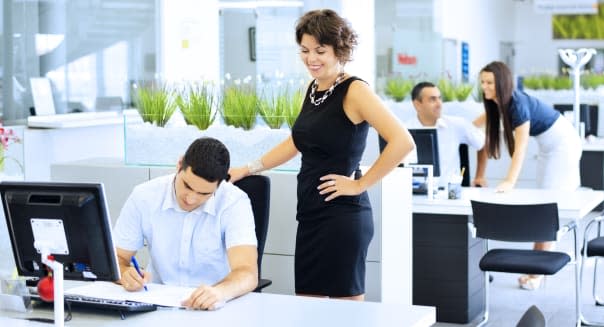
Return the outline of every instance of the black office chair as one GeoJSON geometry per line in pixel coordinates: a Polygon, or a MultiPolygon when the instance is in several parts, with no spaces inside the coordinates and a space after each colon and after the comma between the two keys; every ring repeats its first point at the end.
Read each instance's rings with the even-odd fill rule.
{"type": "Polygon", "coordinates": [[[458,151],[459,151],[460,165],[460,171],[463,170],[464,172],[462,178],[462,186],[467,187],[471,186],[470,173],[469,149],[467,144],[460,144],[458,151]]]}
{"type": "Polygon", "coordinates": [[[234,183],[237,186],[246,193],[250,199],[255,221],[255,228],[257,241],[258,257],[258,274],[259,278],[258,285],[254,292],[261,292],[262,289],[272,284],[271,280],[261,278],[261,270],[263,253],[267,235],[269,219],[270,205],[270,181],[269,177],[261,175],[250,175],[234,183]]]}
{"type": "MultiPolygon", "coordinates": [[[[595,304],[599,306],[604,306],[604,301],[598,297],[596,290],[597,290],[597,266],[599,257],[604,257],[604,236],[602,236],[602,221],[604,221],[604,216],[598,216],[589,222],[585,228],[582,251],[583,258],[581,267],[580,280],[580,285],[583,285],[584,268],[588,258],[595,257],[592,294],[595,304]],[[594,226],[597,226],[597,233],[595,238],[589,239],[591,231],[594,226]]],[[[581,312],[580,315],[582,325],[593,326],[604,326],[604,322],[600,321],[591,321],[586,319],[581,312]]]]}
{"type": "Polygon", "coordinates": [[[473,222],[468,223],[473,236],[487,240],[487,251],[480,260],[479,267],[485,274],[485,308],[483,320],[476,326],[482,326],[487,323],[489,316],[489,289],[488,272],[501,272],[538,275],[552,275],[556,273],[569,263],[575,264],[575,287],[576,321],[580,321],[579,273],[578,260],[578,246],[576,240],[576,227],[574,222],[559,229],[558,209],[556,203],[535,204],[525,204],[517,205],[489,203],[472,200],[473,222]],[[494,240],[508,242],[544,242],[557,240],[557,236],[572,230],[573,231],[575,244],[573,261],[567,253],[562,252],[499,248],[488,250],[488,240],[494,240]]]}

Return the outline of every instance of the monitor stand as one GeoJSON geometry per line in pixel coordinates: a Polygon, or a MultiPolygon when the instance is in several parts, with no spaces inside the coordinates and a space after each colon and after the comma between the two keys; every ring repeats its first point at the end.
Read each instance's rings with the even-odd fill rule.
{"type": "MultiPolygon", "coordinates": [[[[54,259],[47,247],[42,247],[40,250],[42,261],[47,266],[52,270],[53,276],[53,286],[54,294],[53,292],[54,300],[53,298],[54,316],[54,326],[59,327],[64,327],[64,294],[63,285],[64,287],[63,278],[63,264],[55,260],[54,259]]],[[[35,245],[37,249],[38,248],[36,243],[35,245]]]]}

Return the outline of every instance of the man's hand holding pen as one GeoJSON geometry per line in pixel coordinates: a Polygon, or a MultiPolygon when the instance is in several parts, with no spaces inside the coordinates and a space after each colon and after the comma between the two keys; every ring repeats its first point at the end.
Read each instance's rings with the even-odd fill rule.
{"type": "Polygon", "coordinates": [[[121,285],[128,291],[139,291],[143,289],[147,290],[146,286],[151,280],[151,275],[149,272],[141,270],[138,266],[134,258],[133,265],[122,271],[122,275],[120,281],[121,285]]]}

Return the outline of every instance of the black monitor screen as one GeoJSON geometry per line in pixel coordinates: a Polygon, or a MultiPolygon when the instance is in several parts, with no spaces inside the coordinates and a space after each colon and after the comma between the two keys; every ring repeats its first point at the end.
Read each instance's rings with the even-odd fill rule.
{"type": "MultiPolygon", "coordinates": [[[[585,125],[585,135],[592,135],[597,136],[598,130],[598,105],[580,104],[580,122],[583,122],[585,125]]],[[[561,113],[563,114],[568,111],[574,111],[574,104],[554,104],[553,107],[561,113]]]]}
{"type": "Polygon", "coordinates": [[[417,164],[426,164],[433,165],[433,175],[436,177],[440,176],[440,164],[438,148],[438,139],[437,130],[434,128],[423,128],[419,129],[408,129],[413,138],[416,145],[417,157],[417,164]]]}
{"type": "Polygon", "coordinates": [[[110,223],[104,195],[103,184],[87,183],[1,182],[0,187],[0,194],[16,264],[19,274],[23,276],[44,276],[46,272],[39,251],[40,246],[45,244],[57,261],[64,265],[64,278],[75,280],[97,280],[114,281],[119,279],[119,273],[115,251],[112,240],[110,223]],[[37,242],[38,249],[33,245],[37,242]]]}
{"type": "MultiPolygon", "coordinates": [[[[438,146],[438,138],[437,129],[433,128],[419,128],[415,129],[408,129],[413,138],[416,145],[417,158],[417,162],[411,162],[418,164],[433,165],[433,176],[438,177],[440,176],[440,164],[438,146]]],[[[379,141],[380,153],[388,143],[380,136],[379,137],[379,141]]]]}

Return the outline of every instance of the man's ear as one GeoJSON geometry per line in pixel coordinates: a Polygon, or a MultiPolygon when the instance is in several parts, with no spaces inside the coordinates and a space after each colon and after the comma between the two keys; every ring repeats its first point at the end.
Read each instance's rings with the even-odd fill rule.
{"type": "Polygon", "coordinates": [[[183,156],[180,156],[177,162],[176,167],[176,171],[178,172],[180,171],[182,166],[183,156]]]}

